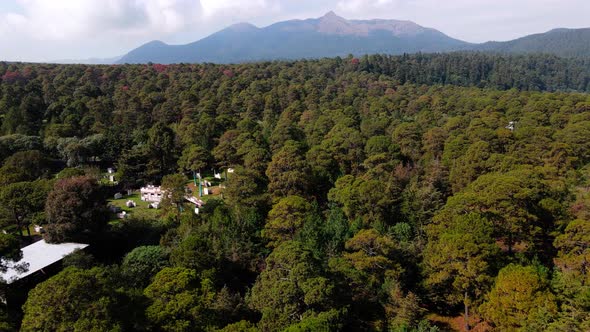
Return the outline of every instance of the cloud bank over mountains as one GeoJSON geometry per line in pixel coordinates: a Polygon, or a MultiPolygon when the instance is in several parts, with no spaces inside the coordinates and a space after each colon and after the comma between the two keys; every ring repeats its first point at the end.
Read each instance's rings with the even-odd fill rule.
{"type": "Polygon", "coordinates": [[[240,22],[248,22],[261,26],[288,19],[318,17],[330,9],[347,18],[356,19],[380,18],[409,20],[438,29],[454,37],[475,42],[493,39],[504,40],[535,32],[544,31],[558,27],[588,27],[587,14],[590,10],[590,2],[586,0],[415,0],[328,0],[320,2],[309,0],[87,0],[3,0],[0,4],[0,42],[3,46],[0,50],[0,60],[44,61],[67,58],[105,57],[123,54],[127,50],[150,40],[158,39],[174,44],[186,43],[206,36],[229,25],[240,22]]]}

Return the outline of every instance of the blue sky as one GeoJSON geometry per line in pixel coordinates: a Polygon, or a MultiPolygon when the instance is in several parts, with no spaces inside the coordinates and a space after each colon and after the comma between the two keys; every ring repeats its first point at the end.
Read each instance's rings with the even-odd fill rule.
{"type": "Polygon", "coordinates": [[[275,22],[289,19],[319,17],[331,9],[344,18],[356,19],[383,18],[411,20],[423,26],[435,28],[453,37],[472,42],[481,42],[491,40],[507,40],[560,27],[580,28],[590,26],[590,0],[322,0],[116,0],[0,0],[0,60],[37,61],[48,61],[60,59],[104,58],[120,55],[146,42],[157,39],[173,44],[192,42],[234,23],[249,22],[259,26],[265,26],[275,22]]]}
{"type": "Polygon", "coordinates": [[[0,2],[0,12],[11,12],[22,13],[23,8],[18,3],[16,0],[7,0],[0,2]]]}

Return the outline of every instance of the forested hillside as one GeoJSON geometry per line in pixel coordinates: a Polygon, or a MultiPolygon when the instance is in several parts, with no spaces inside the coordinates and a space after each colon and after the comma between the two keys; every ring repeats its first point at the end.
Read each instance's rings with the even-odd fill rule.
{"type": "Polygon", "coordinates": [[[0,234],[0,251],[5,258],[18,256],[18,246],[28,242],[27,227],[38,223],[46,229],[45,238],[49,242],[84,241],[90,249],[66,257],[61,273],[8,290],[21,295],[22,306],[1,306],[0,330],[45,331],[431,331],[476,328],[480,331],[590,331],[590,275],[587,264],[590,251],[590,62],[546,56],[509,56],[455,53],[442,55],[373,56],[306,61],[224,65],[211,64],[92,66],[0,63],[0,222],[8,234],[0,234]],[[170,194],[153,217],[134,217],[109,223],[105,207],[115,190],[136,189],[145,184],[161,184],[170,194]],[[206,172],[234,168],[221,187],[221,195],[208,200],[198,215],[182,199],[193,172],[206,172]],[[106,184],[101,174],[108,167],[117,167],[118,187],[106,184]]]}
{"type": "Polygon", "coordinates": [[[555,29],[545,33],[535,34],[509,41],[503,42],[489,42],[477,45],[472,49],[500,52],[523,54],[539,53],[552,54],[565,57],[575,57],[582,56],[586,57],[590,56],[590,27],[583,29],[555,29]]]}

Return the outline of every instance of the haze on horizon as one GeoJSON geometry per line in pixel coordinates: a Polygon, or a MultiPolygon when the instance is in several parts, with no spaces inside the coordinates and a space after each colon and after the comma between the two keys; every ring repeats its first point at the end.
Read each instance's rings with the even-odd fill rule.
{"type": "Polygon", "coordinates": [[[570,28],[590,27],[590,22],[587,15],[590,11],[590,1],[584,0],[411,0],[329,0],[319,3],[311,0],[77,0],[59,0],[59,7],[56,0],[3,0],[0,4],[0,60],[40,62],[69,59],[106,58],[121,55],[142,44],[156,39],[172,44],[181,44],[195,41],[235,23],[248,22],[262,27],[279,21],[319,17],[331,10],[348,19],[388,19],[411,20],[423,26],[437,29],[452,37],[471,42],[482,42],[492,40],[504,41],[561,27],[570,28]]]}

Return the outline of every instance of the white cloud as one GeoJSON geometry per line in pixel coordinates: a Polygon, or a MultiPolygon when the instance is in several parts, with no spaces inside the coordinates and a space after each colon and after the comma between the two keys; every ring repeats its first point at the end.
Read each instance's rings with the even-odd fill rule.
{"type": "Polygon", "coordinates": [[[199,0],[17,0],[21,10],[17,13],[0,13],[0,42],[8,42],[13,45],[20,46],[20,51],[15,48],[0,50],[0,59],[33,60],[50,60],[58,58],[104,57],[122,53],[146,41],[163,38],[185,30],[194,29],[201,21],[203,11],[199,0]]]}
{"type": "Polygon", "coordinates": [[[23,19],[17,25],[13,25],[18,32],[40,40],[74,40],[86,38],[98,34],[115,33],[174,32],[199,18],[201,8],[198,1],[184,0],[64,0],[57,1],[45,0],[20,0],[19,2],[23,10],[23,19]]]}
{"type": "Polygon", "coordinates": [[[219,14],[224,13],[228,14],[235,13],[251,12],[257,10],[263,10],[267,9],[271,6],[270,2],[263,0],[240,0],[236,1],[228,0],[201,0],[200,2],[203,9],[203,12],[206,17],[211,17],[219,14]]]}
{"type": "Polygon", "coordinates": [[[337,2],[337,8],[344,12],[353,12],[364,11],[368,9],[375,10],[391,5],[395,5],[397,2],[393,0],[345,0],[337,2]]]}

